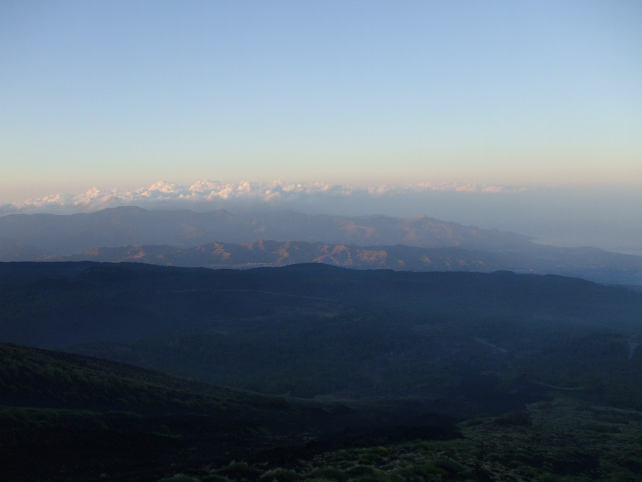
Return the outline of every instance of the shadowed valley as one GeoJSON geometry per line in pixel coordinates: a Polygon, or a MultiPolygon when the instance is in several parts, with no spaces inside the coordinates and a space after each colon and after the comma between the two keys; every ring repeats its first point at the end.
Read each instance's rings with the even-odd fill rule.
{"type": "Polygon", "coordinates": [[[240,270],[165,267],[136,263],[0,263],[0,341],[24,345],[2,345],[2,441],[8,473],[23,474],[23,480],[91,480],[97,477],[118,480],[155,480],[173,473],[189,473],[198,480],[246,480],[327,477],[342,481],[377,473],[377,480],[494,480],[495,474],[517,473],[516,481],[548,475],[588,481],[616,467],[619,474],[632,474],[642,459],[634,450],[623,460],[610,449],[602,452],[594,465],[586,463],[598,436],[621,449],[638,444],[642,405],[641,353],[631,349],[631,334],[639,330],[642,292],[557,276],[521,275],[508,272],[480,273],[419,273],[384,270],[352,270],[319,264],[240,270]],[[543,448],[528,460],[514,453],[535,443],[543,448]],[[57,348],[55,352],[23,346],[57,348]]]}

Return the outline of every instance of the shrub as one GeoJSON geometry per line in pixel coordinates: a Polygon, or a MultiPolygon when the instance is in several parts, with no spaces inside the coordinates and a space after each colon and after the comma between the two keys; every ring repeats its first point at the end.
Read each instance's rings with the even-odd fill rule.
{"type": "Polygon", "coordinates": [[[331,467],[325,467],[323,468],[319,468],[314,470],[308,474],[308,477],[315,478],[333,480],[340,482],[347,481],[348,477],[345,472],[335,468],[331,467]]]}
{"type": "Polygon", "coordinates": [[[621,431],[620,427],[616,425],[610,425],[594,423],[595,424],[586,424],[585,428],[592,431],[603,433],[620,433],[621,431]]]}
{"type": "Polygon", "coordinates": [[[230,480],[226,477],[216,474],[210,474],[202,479],[203,482],[230,482],[230,480]]]}
{"type": "Polygon", "coordinates": [[[301,475],[291,470],[278,468],[269,471],[263,474],[261,478],[269,480],[274,480],[280,482],[295,482],[301,479],[302,477],[301,475]]]}
{"type": "Polygon", "coordinates": [[[387,477],[384,476],[383,478],[378,477],[375,475],[365,475],[351,480],[354,482],[379,482],[386,481],[387,477]]]}
{"type": "Polygon", "coordinates": [[[282,397],[271,397],[263,400],[263,405],[273,408],[287,408],[288,404],[286,399],[282,397]]]}
{"type": "Polygon", "coordinates": [[[379,455],[375,453],[368,453],[361,455],[359,458],[360,461],[372,463],[375,462],[375,463],[381,461],[382,457],[379,455]]]}
{"type": "Polygon", "coordinates": [[[398,468],[390,473],[390,477],[391,481],[400,478],[405,481],[412,482],[423,482],[424,476],[416,473],[406,467],[407,468],[398,468]]]}
{"type": "Polygon", "coordinates": [[[389,473],[388,476],[389,481],[392,482],[406,482],[406,479],[397,473],[389,473]]]}
{"type": "Polygon", "coordinates": [[[500,425],[530,426],[532,425],[532,421],[525,413],[521,412],[511,412],[503,415],[497,418],[495,422],[500,425]]]}
{"type": "Polygon", "coordinates": [[[372,475],[375,471],[373,467],[362,465],[357,465],[346,470],[346,473],[352,478],[368,475],[372,475]]]}
{"type": "Polygon", "coordinates": [[[476,418],[475,419],[471,419],[466,421],[464,424],[466,426],[470,427],[480,425],[483,423],[482,419],[476,418]]]}
{"type": "MultiPolygon", "coordinates": [[[[426,465],[415,466],[412,471],[418,475],[425,476],[445,476],[449,475],[450,471],[446,470],[446,469],[435,464],[424,464],[426,465]]],[[[438,463],[442,462],[441,460],[436,462],[438,463]]],[[[447,462],[453,462],[448,460],[447,462]]],[[[443,461],[444,463],[447,461],[443,461]]]]}
{"type": "Polygon", "coordinates": [[[625,418],[621,416],[613,415],[595,415],[594,417],[596,421],[615,424],[627,424],[629,423],[628,419],[625,418]]]}
{"type": "Polygon", "coordinates": [[[198,479],[193,478],[185,475],[183,474],[177,474],[172,477],[163,478],[157,482],[199,482],[198,479]]]}
{"type": "Polygon", "coordinates": [[[234,477],[241,477],[247,475],[253,471],[246,462],[237,462],[233,461],[227,466],[221,468],[216,472],[234,477]]]}
{"type": "MultiPolygon", "coordinates": [[[[437,467],[435,468],[443,470],[451,474],[458,474],[467,470],[467,468],[455,461],[448,459],[437,459],[432,462],[432,466],[437,467]]],[[[428,471],[431,466],[429,465],[425,466],[428,471]]]]}

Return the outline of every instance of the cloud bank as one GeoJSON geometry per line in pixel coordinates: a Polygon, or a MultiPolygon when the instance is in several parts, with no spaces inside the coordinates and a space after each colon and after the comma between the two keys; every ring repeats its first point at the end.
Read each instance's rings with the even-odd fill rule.
{"type": "Polygon", "coordinates": [[[321,208],[327,202],[334,204],[338,201],[347,202],[351,200],[361,201],[385,198],[389,200],[423,192],[494,193],[515,192],[519,190],[511,187],[470,184],[463,185],[451,184],[436,185],[424,183],[402,187],[386,185],[378,185],[363,187],[315,182],[289,183],[278,181],[267,183],[253,183],[246,181],[235,183],[225,183],[208,180],[202,180],[194,183],[189,187],[163,181],[159,181],[147,188],[140,188],[133,191],[103,190],[94,187],[81,194],[58,194],[12,203],[8,203],[0,206],[0,215],[15,213],[33,213],[42,212],[64,214],[91,212],[106,208],[127,205],[134,205],[147,208],[192,209],[200,210],[225,208],[286,209],[299,209],[303,207],[314,207],[321,208]]]}
{"type": "Polygon", "coordinates": [[[90,189],[80,194],[59,194],[0,205],[0,215],[45,213],[58,214],[85,213],[118,206],[133,205],[148,209],[187,209],[200,212],[224,209],[234,212],[247,211],[257,212],[283,209],[314,214],[361,216],[366,215],[384,215],[409,218],[422,214],[439,219],[482,228],[516,232],[536,238],[541,242],[561,246],[592,246],[625,253],[642,255],[642,221],[638,213],[642,202],[642,192],[638,189],[598,189],[546,186],[522,187],[470,184],[420,184],[401,186],[384,185],[360,186],[314,182],[293,183],[277,181],[266,183],[244,182],[231,183],[203,180],[187,186],[161,181],[147,187],[131,191],[90,189]]]}

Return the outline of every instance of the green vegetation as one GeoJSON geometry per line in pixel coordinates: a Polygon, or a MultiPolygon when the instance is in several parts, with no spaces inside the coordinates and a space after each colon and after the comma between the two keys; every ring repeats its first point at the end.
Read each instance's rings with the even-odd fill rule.
{"type": "Polygon", "coordinates": [[[249,397],[229,390],[184,379],[164,376],[158,373],[125,365],[52,351],[0,344],[0,399],[6,404],[29,406],[38,406],[46,401],[47,408],[64,408],[135,411],[140,413],[195,412],[222,411],[229,410],[241,402],[249,402],[249,397]]]}
{"type": "Polygon", "coordinates": [[[183,474],[177,474],[171,477],[167,477],[160,480],[157,482],[199,482],[199,479],[187,476],[183,474]]]}
{"type": "MultiPolygon", "coordinates": [[[[230,331],[239,320],[296,320],[301,316],[351,314],[411,320],[418,324],[467,321],[491,333],[493,320],[539,322],[544,333],[560,324],[567,328],[592,331],[600,328],[633,331],[639,326],[639,314],[642,310],[642,294],[622,288],[603,286],[577,279],[554,276],[517,275],[507,272],[485,273],[425,273],[347,270],[324,265],[294,265],[283,268],[264,268],[244,271],[174,268],[135,264],[65,263],[0,263],[0,340],[44,347],[60,347],[99,340],[123,340],[143,337],[164,332],[213,333],[225,328],[230,331]]],[[[504,328],[510,323],[494,327],[500,342],[504,328]]]]}
{"type": "Polygon", "coordinates": [[[529,417],[525,414],[521,412],[511,412],[498,417],[495,421],[498,425],[531,426],[532,422],[529,417]]]}
{"type": "Polygon", "coordinates": [[[595,334],[563,340],[550,346],[547,350],[537,356],[529,356],[519,361],[519,365],[529,377],[550,387],[558,387],[560,391],[575,391],[589,399],[622,407],[628,407],[642,410],[642,353],[638,353],[629,361],[625,355],[628,349],[628,337],[612,334],[595,334]]]}
{"type": "Polygon", "coordinates": [[[130,266],[52,264],[0,267],[0,339],[25,340],[36,345],[65,345],[68,353],[0,343],[0,461],[8,478],[39,481],[60,473],[62,480],[190,480],[224,482],[302,482],[423,482],[431,480],[633,480],[642,470],[642,350],[628,360],[628,337],[639,328],[642,294],[573,279],[508,274],[356,272],[319,265],[235,272],[130,266]]]}
{"type": "MultiPolygon", "coordinates": [[[[381,446],[347,448],[322,452],[307,458],[290,460],[287,468],[281,467],[265,468],[263,463],[243,464],[243,474],[230,480],[268,480],[288,482],[304,480],[346,481],[415,482],[452,480],[541,481],[636,481],[642,468],[642,413],[629,410],[617,410],[620,430],[596,431],[592,429],[593,421],[601,412],[614,410],[601,406],[587,405],[571,397],[559,397],[551,402],[532,404],[527,407],[532,420],[531,424],[499,422],[503,420],[517,420],[516,414],[476,419],[476,423],[464,422],[460,424],[463,438],[446,441],[435,440],[425,441],[418,440],[381,446]]],[[[226,467],[203,470],[195,476],[204,481],[214,474],[230,473],[226,467]]]]}

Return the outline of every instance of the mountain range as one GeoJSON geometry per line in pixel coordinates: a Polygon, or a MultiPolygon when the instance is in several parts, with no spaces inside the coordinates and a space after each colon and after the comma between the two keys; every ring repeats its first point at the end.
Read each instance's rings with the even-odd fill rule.
{"type": "Polygon", "coordinates": [[[475,271],[488,272],[498,270],[574,276],[605,283],[642,285],[642,257],[613,253],[594,248],[563,248],[537,244],[528,236],[466,226],[422,216],[406,219],[382,216],[354,217],[315,215],[286,211],[236,214],[223,210],[201,213],[189,211],[151,211],[136,207],[119,207],[86,214],[62,215],[43,214],[29,215],[11,215],[0,217],[0,261],[77,261],[132,262],[189,267],[242,268],[316,262],[352,268],[421,271],[475,271]]]}
{"type": "Polygon", "coordinates": [[[291,241],[284,242],[268,241],[258,241],[251,243],[236,244],[215,242],[192,248],[152,245],[129,245],[112,248],[96,248],[68,256],[43,255],[34,259],[41,261],[65,261],[134,262],[167,266],[245,269],[246,268],[284,266],[299,263],[320,263],[360,269],[391,269],[403,271],[465,271],[488,272],[506,270],[525,273],[556,274],[579,277],[599,282],[627,284],[642,284],[642,257],[612,253],[593,248],[563,248],[535,245],[529,250],[495,252],[448,247],[444,248],[425,248],[400,245],[365,247],[291,241]]]}
{"type": "Polygon", "coordinates": [[[383,216],[354,217],[315,215],[285,211],[257,213],[234,213],[224,210],[200,213],[186,210],[173,211],[151,210],[130,206],[105,209],[97,212],[68,215],[38,214],[14,214],[0,217],[0,237],[38,247],[51,254],[69,255],[97,247],[114,247],[130,244],[170,245],[185,248],[194,247],[213,242],[244,243],[262,240],[318,242],[359,246],[384,246],[398,244],[427,248],[442,247],[461,247],[467,249],[497,250],[521,247],[530,242],[530,237],[442,221],[424,216],[408,219],[383,216]]]}

